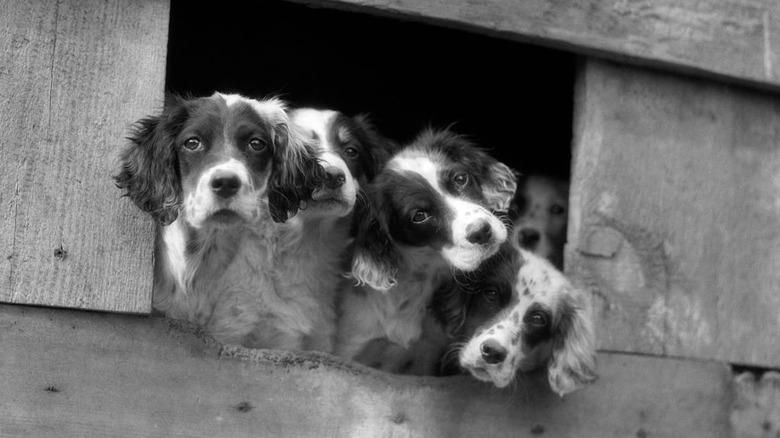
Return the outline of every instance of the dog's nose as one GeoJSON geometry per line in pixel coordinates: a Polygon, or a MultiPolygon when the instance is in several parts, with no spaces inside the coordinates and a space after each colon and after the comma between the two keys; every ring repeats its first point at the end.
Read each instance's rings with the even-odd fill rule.
{"type": "Polygon", "coordinates": [[[234,173],[217,173],[212,176],[211,185],[212,190],[219,196],[223,198],[227,198],[231,197],[237,193],[241,185],[239,178],[234,173]]]}
{"type": "Polygon", "coordinates": [[[346,181],[345,173],[340,169],[336,167],[330,167],[325,169],[326,171],[326,177],[325,186],[330,189],[336,189],[344,185],[346,181]]]}
{"type": "Polygon", "coordinates": [[[468,225],[466,229],[466,238],[470,243],[477,244],[483,244],[487,243],[490,239],[492,235],[491,228],[490,224],[485,220],[481,220],[479,221],[468,225]]]}
{"type": "Polygon", "coordinates": [[[504,361],[507,355],[507,350],[496,340],[491,338],[483,342],[480,347],[481,354],[483,359],[489,364],[496,364],[500,363],[504,361]]]}
{"type": "Polygon", "coordinates": [[[524,228],[519,231],[519,242],[522,247],[527,248],[532,248],[536,246],[540,240],[541,236],[537,230],[529,228],[524,228]]]}

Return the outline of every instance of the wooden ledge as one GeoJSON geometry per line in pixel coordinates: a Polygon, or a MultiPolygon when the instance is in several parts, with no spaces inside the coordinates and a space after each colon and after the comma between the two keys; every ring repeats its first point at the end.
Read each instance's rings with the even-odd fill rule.
{"type": "Polygon", "coordinates": [[[694,437],[731,436],[729,415],[734,393],[730,369],[724,364],[609,353],[598,355],[600,377],[594,384],[561,399],[547,388],[543,372],[521,379],[512,390],[499,390],[465,376],[443,378],[388,375],[326,354],[247,349],[218,344],[190,324],[156,317],[132,316],[5,305],[0,307],[0,375],[0,393],[5,395],[0,407],[0,435],[29,436],[279,436],[314,437],[415,436],[428,437],[487,436],[549,436],[608,437],[613,436],[694,437]]]}

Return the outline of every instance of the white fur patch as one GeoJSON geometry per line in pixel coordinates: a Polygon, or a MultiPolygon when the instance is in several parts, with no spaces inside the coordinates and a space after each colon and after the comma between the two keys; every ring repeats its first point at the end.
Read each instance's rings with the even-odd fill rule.
{"type": "Polygon", "coordinates": [[[247,167],[241,162],[233,158],[224,162],[214,165],[200,175],[195,191],[185,195],[184,204],[185,218],[190,225],[197,229],[201,228],[211,215],[221,209],[227,209],[233,211],[249,222],[257,218],[259,211],[260,193],[255,187],[247,167]],[[237,193],[232,197],[224,199],[215,194],[211,187],[212,179],[217,172],[233,175],[237,177],[241,185],[237,193]]]}
{"type": "Polygon", "coordinates": [[[445,196],[445,202],[456,215],[451,224],[453,245],[443,247],[443,256],[452,266],[465,271],[474,271],[482,261],[488,258],[497,252],[499,247],[507,238],[507,229],[499,219],[484,208],[475,203],[450,196],[445,196]],[[491,234],[490,240],[485,244],[476,244],[468,241],[467,237],[470,226],[484,221],[490,226],[491,234]]]}
{"type": "Polygon", "coordinates": [[[438,193],[443,193],[438,181],[438,166],[433,162],[429,156],[425,155],[418,155],[406,153],[402,154],[392,159],[387,165],[388,168],[396,171],[405,171],[419,173],[438,193]]]}
{"type": "Polygon", "coordinates": [[[187,289],[185,286],[185,274],[187,266],[186,255],[186,233],[180,218],[178,218],[168,226],[162,228],[162,238],[165,244],[165,251],[164,255],[166,261],[165,265],[171,275],[176,281],[178,288],[186,294],[187,289]]]}
{"type": "Polygon", "coordinates": [[[330,110],[319,110],[311,108],[302,108],[294,110],[291,117],[293,122],[304,130],[305,135],[311,137],[317,137],[322,142],[320,146],[323,150],[333,150],[331,146],[327,141],[329,127],[332,125],[332,121],[337,114],[337,112],[330,110]]]}
{"type": "Polygon", "coordinates": [[[272,97],[259,100],[251,99],[245,97],[238,94],[227,94],[215,93],[222,97],[229,108],[237,103],[245,103],[249,105],[262,117],[271,122],[280,122],[287,121],[286,108],[286,104],[281,100],[272,97]]]}

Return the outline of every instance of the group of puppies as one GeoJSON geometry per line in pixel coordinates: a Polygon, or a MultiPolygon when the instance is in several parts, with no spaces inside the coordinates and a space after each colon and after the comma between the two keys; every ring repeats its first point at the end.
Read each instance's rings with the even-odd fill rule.
{"type": "Polygon", "coordinates": [[[216,93],[212,96],[195,98],[170,97],[161,113],[137,121],[120,156],[121,168],[115,179],[120,190],[159,223],[155,254],[154,308],[168,317],[193,321],[220,342],[259,348],[321,351],[395,373],[443,375],[467,371],[476,378],[504,388],[520,373],[546,366],[551,389],[563,396],[595,378],[595,345],[588,299],[559,272],[566,219],[566,192],[553,196],[538,187],[555,187],[541,178],[521,176],[464,137],[446,129],[426,129],[408,144],[399,144],[381,135],[365,116],[348,116],[332,109],[290,108],[279,98],[250,99],[241,95],[216,93]]]}

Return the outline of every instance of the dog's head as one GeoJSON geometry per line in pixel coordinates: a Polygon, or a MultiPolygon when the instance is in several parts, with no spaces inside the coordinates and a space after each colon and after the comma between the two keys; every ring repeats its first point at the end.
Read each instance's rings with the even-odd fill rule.
{"type": "Polygon", "coordinates": [[[507,241],[496,255],[488,260],[475,272],[457,274],[455,278],[436,293],[433,306],[451,336],[457,340],[459,365],[479,380],[492,382],[496,387],[505,387],[513,381],[518,371],[529,371],[546,364],[550,387],[561,396],[578,388],[595,378],[595,343],[590,305],[586,296],[571,285],[563,275],[546,260],[520,248],[513,241],[507,241]]]}
{"type": "Polygon", "coordinates": [[[522,175],[518,180],[517,192],[511,204],[509,211],[510,218],[514,224],[514,236],[520,246],[550,261],[560,269],[563,265],[563,253],[567,235],[569,181],[551,175],[537,174],[522,175]]]}
{"type": "Polygon", "coordinates": [[[124,190],[140,209],[148,213],[162,225],[168,225],[180,216],[192,227],[197,229],[206,225],[221,226],[256,220],[260,215],[266,199],[273,219],[282,222],[297,211],[301,201],[310,197],[312,192],[325,178],[324,172],[309,147],[290,125],[284,103],[277,99],[253,100],[241,96],[216,93],[209,97],[193,98],[169,97],[161,114],[138,120],[129,138],[131,145],[121,153],[121,171],[115,178],[118,187],[124,190]]]}
{"type": "Polygon", "coordinates": [[[358,281],[379,290],[387,290],[394,285],[400,257],[399,248],[432,248],[451,266],[466,271],[476,269],[482,261],[494,254],[507,236],[506,226],[489,210],[506,210],[516,187],[514,172],[465,139],[448,131],[426,130],[411,143],[395,154],[367,190],[367,203],[357,214],[358,228],[353,257],[352,275],[358,281]]]}
{"type": "Polygon", "coordinates": [[[345,216],[352,212],[358,197],[358,193],[374,178],[388,160],[394,147],[392,142],[380,135],[364,115],[349,117],[338,111],[309,108],[300,108],[291,112],[291,119],[315,150],[326,172],[326,181],[314,190],[311,201],[307,202],[307,207],[303,214],[313,216],[345,216]]]}

